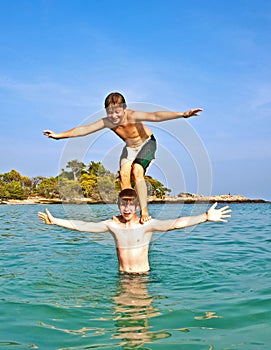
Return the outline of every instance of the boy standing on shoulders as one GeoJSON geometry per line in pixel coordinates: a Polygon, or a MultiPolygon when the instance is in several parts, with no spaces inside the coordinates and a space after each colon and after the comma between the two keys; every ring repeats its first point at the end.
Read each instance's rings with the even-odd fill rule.
{"type": "Polygon", "coordinates": [[[143,121],[154,122],[158,122],[180,118],[188,118],[192,116],[198,116],[202,109],[198,108],[183,112],[175,112],[165,111],[149,112],[135,111],[127,108],[125,99],[120,93],[116,92],[108,95],[105,100],[105,107],[107,116],[89,125],[76,127],[61,133],[56,133],[50,130],[43,130],[44,135],[50,138],[57,139],[69,138],[83,136],[90,134],[102,129],[109,128],[119,136],[126,144],[122,152],[120,159],[120,179],[121,189],[131,188],[131,176],[133,177],[138,195],[140,207],[140,223],[142,224],[150,220],[147,205],[147,188],[144,176],[147,168],[155,157],[156,145],[156,141],[152,132],[147,126],[143,124],[143,121]]]}
{"type": "Polygon", "coordinates": [[[116,246],[117,255],[119,263],[119,271],[129,273],[147,273],[150,269],[148,255],[151,238],[154,231],[169,231],[199,224],[207,221],[220,222],[227,222],[226,218],[231,218],[230,211],[227,205],[219,209],[215,209],[217,203],[213,204],[207,212],[199,215],[193,216],[182,217],[174,219],[164,220],[150,219],[146,224],[142,225],[139,217],[137,216],[136,211],[138,204],[138,199],[136,191],[132,189],[125,189],[120,192],[118,199],[118,205],[121,215],[99,222],[87,222],[76,220],[70,220],[55,218],[46,208],[46,213],[38,212],[39,218],[47,224],[57,225],[63,227],[79,231],[95,233],[108,232],[113,236],[116,246]]]}

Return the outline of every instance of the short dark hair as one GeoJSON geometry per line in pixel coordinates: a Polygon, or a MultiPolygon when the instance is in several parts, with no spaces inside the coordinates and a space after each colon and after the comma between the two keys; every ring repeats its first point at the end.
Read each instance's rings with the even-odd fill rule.
{"type": "Polygon", "coordinates": [[[120,202],[120,200],[129,200],[138,202],[138,198],[137,193],[134,189],[130,188],[127,188],[123,190],[119,193],[118,200],[118,206],[120,202]]]}
{"type": "Polygon", "coordinates": [[[125,108],[127,107],[126,102],[124,96],[117,92],[112,92],[114,93],[110,93],[106,98],[104,104],[105,108],[106,108],[117,105],[121,105],[125,108]]]}

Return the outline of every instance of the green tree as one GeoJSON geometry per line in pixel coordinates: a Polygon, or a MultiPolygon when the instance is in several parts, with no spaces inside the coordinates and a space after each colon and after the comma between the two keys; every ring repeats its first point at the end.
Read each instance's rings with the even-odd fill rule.
{"type": "Polygon", "coordinates": [[[36,191],[38,195],[44,196],[46,198],[54,198],[59,197],[59,193],[58,182],[57,178],[53,177],[49,177],[51,178],[44,178],[37,187],[36,191]]]}
{"type": "Polygon", "coordinates": [[[20,181],[23,187],[25,187],[29,189],[29,191],[32,187],[32,181],[29,177],[25,176],[21,176],[21,180],[20,181]]]}
{"type": "Polygon", "coordinates": [[[58,181],[59,186],[59,191],[61,198],[62,199],[71,201],[81,199],[83,198],[83,194],[81,184],[79,181],[75,180],[70,180],[66,178],[63,178],[58,181]]]}
{"type": "Polygon", "coordinates": [[[36,192],[38,186],[44,178],[45,177],[39,176],[35,176],[37,177],[33,177],[31,180],[31,194],[33,194],[33,195],[37,194],[37,190],[36,192]]]}
{"type": "Polygon", "coordinates": [[[91,198],[94,200],[103,201],[108,202],[115,201],[117,197],[117,190],[119,182],[120,181],[116,181],[116,177],[115,174],[111,173],[110,170],[106,169],[101,162],[97,162],[91,161],[88,167],[88,174],[92,176],[94,181],[95,179],[95,183],[91,190],[91,198]]]}
{"type": "Polygon", "coordinates": [[[9,199],[16,199],[20,200],[27,199],[30,193],[30,191],[22,186],[20,181],[16,181],[14,180],[12,181],[7,183],[5,187],[7,192],[9,193],[9,199]]]}
{"type": "Polygon", "coordinates": [[[171,192],[171,190],[167,188],[159,181],[155,179],[154,179],[150,176],[145,176],[146,181],[148,185],[150,194],[156,197],[157,198],[162,199],[167,193],[171,192]]]}
{"type": "Polygon", "coordinates": [[[72,160],[68,162],[66,166],[69,170],[69,167],[72,171],[74,176],[74,180],[78,180],[78,179],[81,174],[81,173],[86,166],[85,165],[83,162],[79,162],[78,160],[72,160]]]}
{"type": "Polygon", "coordinates": [[[115,201],[117,200],[118,192],[115,185],[115,175],[111,173],[110,173],[105,176],[102,176],[98,178],[97,183],[97,187],[96,185],[99,195],[100,199],[106,202],[110,202],[115,201]]]}
{"type": "Polygon", "coordinates": [[[85,197],[91,198],[93,189],[97,184],[97,176],[96,176],[92,174],[84,173],[86,174],[82,174],[80,178],[82,190],[85,197]]]}
{"type": "MultiPolygon", "coordinates": [[[[84,196],[99,201],[115,201],[120,190],[120,182],[118,177],[103,166],[101,162],[91,161],[88,166],[77,160],[73,160],[68,162],[66,167],[73,171],[62,170],[60,174],[56,177],[51,177],[47,178],[40,176],[30,178],[22,175],[17,171],[13,169],[6,173],[0,175],[0,199],[24,199],[31,194],[38,195],[48,198],[59,198],[61,192],[61,197],[67,200],[80,199],[84,196]]],[[[168,193],[172,191],[167,188],[159,181],[149,176],[145,176],[148,187],[149,193],[158,198],[162,198],[168,193]]]]}
{"type": "Polygon", "coordinates": [[[58,180],[65,178],[70,180],[74,180],[74,175],[72,171],[69,171],[62,169],[60,174],[57,176],[58,180]]]}
{"type": "Polygon", "coordinates": [[[90,174],[94,175],[98,177],[99,176],[103,176],[111,174],[111,172],[107,169],[105,168],[101,162],[97,162],[91,161],[91,163],[89,165],[87,170],[89,174],[90,174]]]}
{"type": "Polygon", "coordinates": [[[21,177],[22,178],[19,172],[14,169],[9,172],[5,173],[1,175],[1,178],[4,183],[11,183],[13,181],[21,181],[21,177]]]}
{"type": "Polygon", "coordinates": [[[1,198],[14,199],[25,199],[30,195],[31,191],[32,182],[30,178],[26,176],[22,176],[19,172],[14,169],[6,173],[0,175],[1,181],[1,198]]]}
{"type": "Polygon", "coordinates": [[[10,198],[10,194],[7,189],[6,187],[6,183],[5,185],[2,181],[0,184],[0,198],[1,200],[5,200],[10,198]]]}

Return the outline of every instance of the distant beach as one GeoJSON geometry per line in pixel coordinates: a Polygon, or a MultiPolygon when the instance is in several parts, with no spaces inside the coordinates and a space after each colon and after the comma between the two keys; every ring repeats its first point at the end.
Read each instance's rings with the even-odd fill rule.
{"type": "MultiPolygon", "coordinates": [[[[227,194],[219,195],[205,196],[198,194],[183,193],[177,196],[173,196],[167,195],[162,198],[158,198],[154,196],[150,196],[148,199],[148,203],[152,204],[167,203],[182,203],[187,204],[216,203],[214,202],[223,203],[271,203],[263,199],[251,199],[246,197],[242,195],[235,195],[227,194]]],[[[58,198],[54,198],[50,199],[42,197],[29,197],[29,198],[22,200],[9,199],[9,200],[0,201],[0,204],[12,205],[15,204],[25,204],[23,205],[32,204],[72,204],[105,204],[110,202],[104,201],[96,201],[89,198],[80,198],[72,200],[63,200],[58,198]]]]}

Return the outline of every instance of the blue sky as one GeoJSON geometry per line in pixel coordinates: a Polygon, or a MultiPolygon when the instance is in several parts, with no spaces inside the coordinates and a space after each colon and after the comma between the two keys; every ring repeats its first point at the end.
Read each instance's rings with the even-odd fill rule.
{"type": "MultiPolygon", "coordinates": [[[[184,121],[180,120],[151,126],[158,137],[159,147],[156,162],[147,173],[164,181],[175,192],[201,192],[242,194],[250,198],[262,198],[271,200],[270,176],[271,172],[271,3],[262,0],[214,1],[151,0],[132,2],[120,0],[111,1],[14,0],[0,2],[0,148],[0,174],[14,169],[27,176],[54,176],[58,174],[63,157],[69,147],[66,140],[56,141],[45,138],[42,134],[43,129],[62,131],[85,122],[93,121],[102,114],[103,101],[107,94],[113,91],[123,92],[130,107],[157,108],[182,111],[199,106],[205,110],[200,117],[184,121]],[[172,144],[175,135],[184,150],[179,150],[172,144]],[[208,183],[208,190],[198,183],[208,183]]],[[[83,161],[106,161],[113,171],[117,171],[121,142],[108,132],[100,136],[84,155],[83,161]]],[[[93,139],[87,137],[83,142],[86,150],[93,139]]]]}

